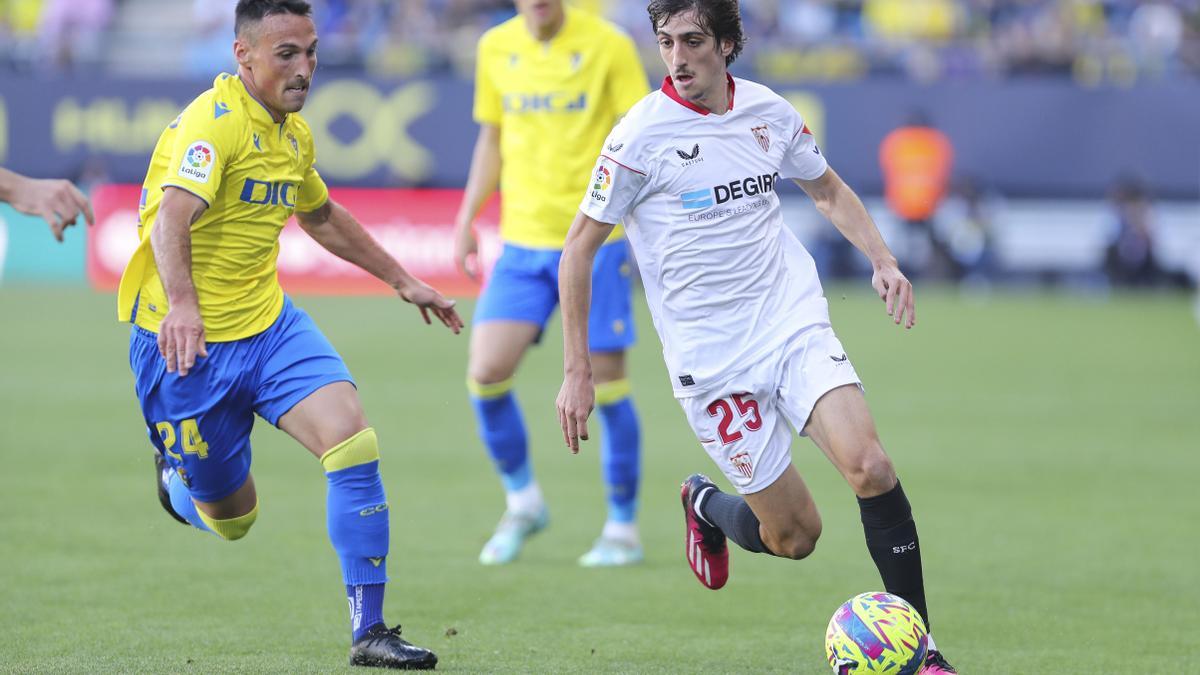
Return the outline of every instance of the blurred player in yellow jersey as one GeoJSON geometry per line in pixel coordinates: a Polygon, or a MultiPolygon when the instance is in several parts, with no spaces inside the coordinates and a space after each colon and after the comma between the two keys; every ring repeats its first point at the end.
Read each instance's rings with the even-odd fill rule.
{"type": "MultiPolygon", "coordinates": [[[[474,116],[480,127],[464,198],[457,218],[456,259],[462,273],[478,278],[477,243],[471,222],[495,189],[500,188],[502,253],[483,291],[473,319],[467,382],[482,438],[506,489],[506,510],[495,532],[479,556],[484,565],[514,561],[527,537],[547,526],[548,512],[530,465],[525,427],[512,390],[514,370],[527,349],[538,340],[558,301],[558,265],[566,234],[577,210],[579,192],[593,180],[591,162],[617,119],[649,90],[645,74],[631,39],[607,22],[555,0],[516,0],[518,16],[486,32],[478,46],[474,116]]],[[[625,350],[634,342],[630,270],[624,236],[618,227],[597,258],[591,314],[591,351],[602,430],[602,460],[608,495],[608,516],[597,543],[578,561],[587,567],[636,564],[644,557],[634,518],[640,470],[640,431],[625,370],[625,350]]]]}
{"type": "Polygon", "coordinates": [[[145,422],[155,447],[160,502],[175,519],[230,541],[246,536],[258,513],[249,439],[255,413],[289,434],[319,459],[328,479],[327,508],[329,537],[341,563],[352,623],[351,665],[430,669],[438,661],[431,651],[411,645],[383,623],[382,608],[389,540],[388,506],[379,472],[379,448],[345,364],[306,313],[293,305],[278,284],[276,267],[280,230],[294,212],[302,228],[325,248],[389,283],[403,300],[418,306],[428,324],[430,312],[456,334],[462,325],[452,303],[408,272],[375,242],[347,210],[333,201],[314,167],[315,151],[309,127],[298,114],[306,99],[316,65],[317,38],[309,4],[299,0],[240,0],[236,9],[236,75],[222,74],[162,132],[144,182],[139,212],[140,244],[123,274],[118,299],[120,320],[133,322],[129,357],[145,422]]]}

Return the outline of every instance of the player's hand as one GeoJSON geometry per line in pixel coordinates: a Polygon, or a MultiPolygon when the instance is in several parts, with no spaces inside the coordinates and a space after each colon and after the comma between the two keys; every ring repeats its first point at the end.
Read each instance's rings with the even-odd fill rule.
{"type": "Polygon", "coordinates": [[[567,447],[576,455],[579,451],[579,440],[589,440],[587,421],[594,407],[595,397],[594,387],[590,376],[567,374],[556,400],[557,413],[567,447]]]}
{"type": "Polygon", "coordinates": [[[70,181],[55,179],[36,179],[26,178],[14,191],[14,197],[10,204],[17,210],[26,214],[41,217],[49,224],[53,235],[57,241],[62,242],[64,229],[75,224],[81,214],[89,225],[94,225],[94,214],[86,197],[70,181]]]}
{"type": "Polygon", "coordinates": [[[178,372],[180,377],[186,376],[188,372],[195,364],[196,356],[207,357],[204,326],[198,306],[193,303],[177,303],[170,307],[160,326],[158,336],[158,345],[160,353],[166,361],[167,372],[178,372]]]}
{"type": "Polygon", "coordinates": [[[875,266],[872,280],[872,284],[882,300],[886,303],[887,314],[893,318],[895,324],[900,325],[903,320],[906,329],[911,329],[915,324],[915,302],[912,284],[899,269],[898,265],[895,260],[891,259],[875,266]]]}
{"type": "Polygon", "coordinates": [[[478,242],[473,229],[469,224],[457,226],[455,234],[454,255],[456,265],[459,271],[473,281],[479,282],[478,242]]]}
{"type": "Polygon", "coordinates": [[[454,307],[455,301],[446,299],[436,290],[418,279],[413,278],[396,289],[402,300],[418,306],[425,322],[431,325],[430,311],[446,326],[451,329],[453,333],[459,334],[464,324],[454,307]]]}

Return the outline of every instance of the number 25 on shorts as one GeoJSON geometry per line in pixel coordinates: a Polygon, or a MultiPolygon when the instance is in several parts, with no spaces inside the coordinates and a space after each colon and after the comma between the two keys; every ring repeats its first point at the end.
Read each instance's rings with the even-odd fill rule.
{"type": "Polygon", "coordinates": [[[730,399],[733,403],[732,408],[729,402],[724,399],[719,399],[709,404],[707,411],[710,417],[720,417],[718,424],[718,431],[722,445],[727,445],[744,438],[740,430],[734,430],[731,434],[729,429],[734,419],[735,414],[733,408],[736,407],[738,417],[744,420],[743,427],[747,430],[753,432],[762,428],[762,420],[759,410],[758,402],[751,398],[745,393],[731,395],[730,399]]]}
{"type": "Polygon", "coordinates": [[[184,454],[193,454],[198,455],[199,459],[206,459],[208,455],[208,445],[200,435],[197,422],[194,418],[182,420],[179,424],[179,431],[178,436],[171,422],[160,422],[156,424],[156,428],[168,454],[178,461],[182,461],[182,456],[172,451],[178,440],[182,440],[182,446],[184,454]]]}

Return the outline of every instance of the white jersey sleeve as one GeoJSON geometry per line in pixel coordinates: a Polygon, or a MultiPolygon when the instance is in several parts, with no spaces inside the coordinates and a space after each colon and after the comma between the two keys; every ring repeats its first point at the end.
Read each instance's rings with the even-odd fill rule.
{"type": "Polygon", "coordinates": [[[625,141],[620,140],[626,125],[618,124],[606,139],[602,153],[597,160],[589,184],[588,190],[579,208],[584,214],[599,222],[611,224],[622,222],[630,211],[643,199],[648,180],[649,166],[625,141]]]}
{"type": "Polygon", "coordinates": [[[822,176],[828,168],[828,163],[817,145],[814,137],[805,124],[799,113],[788,104],[790,111],[789,117],[793,127],[789,144],[784,151],[779,171],[782,177],[788,179],[812,180],[822,176]]]}

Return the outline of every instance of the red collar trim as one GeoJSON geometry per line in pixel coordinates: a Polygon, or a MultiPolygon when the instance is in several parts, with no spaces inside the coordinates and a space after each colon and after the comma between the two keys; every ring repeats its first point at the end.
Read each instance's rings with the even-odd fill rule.
{"type": "MultiPolygon", "coordinates": [[[[712,112],[685,99],[679,94],[674,85],[672,78],[668,75],[664,79],[661,89],[668,97],[687,108],[702,115],[708,115],[712,112]]],[[[727,79],[729,91],[729,106],[728,110],[734,110],[735,81],[727,72],[727,79]]]]}

